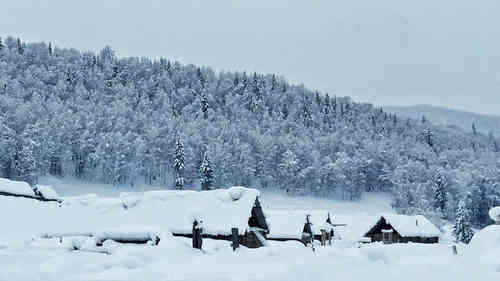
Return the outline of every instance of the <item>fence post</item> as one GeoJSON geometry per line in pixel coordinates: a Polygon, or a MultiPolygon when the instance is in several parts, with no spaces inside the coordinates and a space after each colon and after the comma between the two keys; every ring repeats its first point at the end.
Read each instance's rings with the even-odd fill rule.
{"type": "Polygon", "coordinates": [[[322,229],[321,230],[321,246],[325,246],[326,244],[326,230],[322,229]]]}
{"type": "Polygon", "coordinates": [[[452,248],[453,255],[457,255],[457,249],[456,245],[453,245],[452,248]]]}
{"type": "Polygon", "coordinates": [[[231,228],[232,238],[232,246],[234,252],[239,246],[239,232],[238,228],[231,228]]]}
{"type": "Polygon", "coordinates": [[[192,238],[192,242],[193,248],[200,249],[201,251],[202,247],[202,232],[203,228],[202,221],[198,222],[196,219],[193,223],[192,238]]]}

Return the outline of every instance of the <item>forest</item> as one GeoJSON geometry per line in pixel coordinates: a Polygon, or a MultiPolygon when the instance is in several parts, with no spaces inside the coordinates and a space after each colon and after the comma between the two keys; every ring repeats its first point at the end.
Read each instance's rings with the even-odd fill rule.
{"type": "Polygon", "coordinates": [[[460,217],[478,227],[489,224],[488,209],[500,203],[500,141],[497,135],[479,133],[472,127],[468,133],[455,127],[435,126],[423,116],[419,120],[402,118],[369,104],[292,84],[279,75],[230,71],[216,72],[209,67],[182,64],[166,58],[120,57],[109,46],[96,53],[60,48],[44,43],[27,43],[12,37],[0,38],[0,177],[25,181],[35,184],[40,176],[72,177],[87,181],[131,186],[145,184],[181,189],[207,189],[237,185],[282,191],[292,195],[308,195],[357,200],[366,192],[388,192],[394,195],[393,208],[404,214],[425,214],[445,219],[454,219],[458,209],[460,217]]]}

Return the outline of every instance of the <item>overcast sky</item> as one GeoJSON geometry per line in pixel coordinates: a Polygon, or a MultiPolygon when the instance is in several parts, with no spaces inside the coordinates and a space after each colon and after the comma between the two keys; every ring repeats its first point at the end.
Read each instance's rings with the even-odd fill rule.
{"type": "Polygon", "coordinates": [[[500,0],[421,0],[417,1],[403,0],[326,0],[322,1],[248,0],[244,1],[214,0],[188,0],[178,1],[142,0],[138,1],[98,0],[73,1],[67,0],[7,0],[0,5],[0,36],[12,35],[27,41],[50,41],[57,46],[78,48],[84,50],[98,50],[107,45],[113,46],[119,56],[133,56],[164,57],[184,62],[211,66],[218,70],[242,70],[282,74],[292,82],[304,83],[308,87],[332,94],[352,96],[355,100],[372,102],[379,105],[426,104],[442,105],[476,112],[500,114],[500,0]]]}

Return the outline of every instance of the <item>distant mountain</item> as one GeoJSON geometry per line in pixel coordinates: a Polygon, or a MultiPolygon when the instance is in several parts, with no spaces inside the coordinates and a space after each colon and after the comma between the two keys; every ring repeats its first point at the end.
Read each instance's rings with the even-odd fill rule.
{"type": "Polygon", "coordinates": [[[416,118],[420,119],[423,116],[432,123],[440,125],[456,126],[466,132],[472,132],[472,123],[474,123],[477,131],[488,135],[491,131],[496,137],[500,136],[500,116],[491,115],[487,115],[436,106],[426,105],[416,105],[414,106],[385,106],[383,107],[386,111],[410,118],[416,118]]]}

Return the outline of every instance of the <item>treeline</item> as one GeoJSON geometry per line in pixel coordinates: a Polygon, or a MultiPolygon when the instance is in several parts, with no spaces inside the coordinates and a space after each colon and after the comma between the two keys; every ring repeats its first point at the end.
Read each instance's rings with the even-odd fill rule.
{"type": "MultiPolygon", "coordinates": [[[[154,60],[134,57],[118,58],[109,46],[96,53],[57,48],[45,43],[25,43],[10,37],[0,41],[0,176],[35,183],[39,176],[47,175],[76,177],[84,180],[124,185],[143,183],[183,188],[241,185],[253,187],[278,189],[292,193],[331,196],[355,200],[364,192],[391,191],[395,196],[394,206],[403,212],[435,214],[447,218],[453,217],[459,201],[468,199],[471,212],[484,188],[483,204],[490,206],[499,202],[500,167],[498,139],[475,132],[466,133],[432,125],[424,120],[402,119],[370,104],[354,102],[349,97],[337,97],[288,83],[282,76],[240,72],[214,72],[211,68],[186,65],[165,59],[154,60]]],[[[487,223],[487,219],[481,221],[478,213],[477,224],[487,223]]]]}

